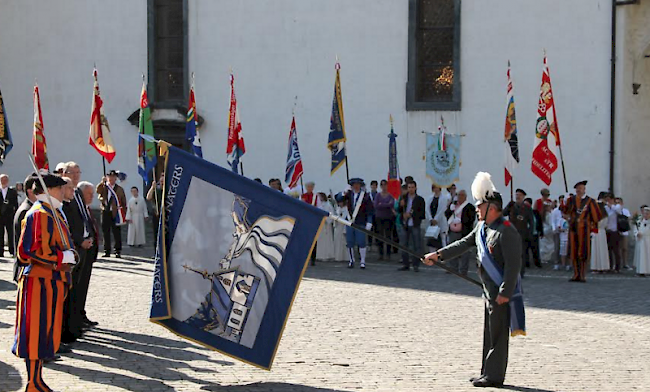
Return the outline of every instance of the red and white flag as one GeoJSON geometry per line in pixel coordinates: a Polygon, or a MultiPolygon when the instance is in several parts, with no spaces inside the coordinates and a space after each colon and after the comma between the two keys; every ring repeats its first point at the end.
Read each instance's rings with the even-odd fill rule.
{"type": "Polygon", "coordinates": [[[545,55],[540,96],[538,106],[538,114],[536,126],[536,131],[535,144],[533,152],[531,170],[538,177],[547,185],[551,185],[553,173],[557,170],[558,165],[557,148],[560,144],[559,132],[557,126],[554,99],[546,56],[545,55]]]}
{"type": "Polygon", "coordinates": [[[97,69],[93,69],[93,73],[94,81],[93,96],[91,112],[89,139],[89,144],[96,149],[98,153],[104,157],[108,163],[111,163],[116,154],[111,136],[108,122],[104,113],[103,102],[100,96],[97,74],[97,69]]]}
{"type": "Polygon", "coordinates": [[[34,87],[34,115],[33,134],[31,151],[38,169],[42,169],[49,170],[49,165],[47,153],[47,145],[44,130],[40,99],[39,89],[36,84],[34,87]]]}
{"type": "Polygon", "coordinates": [[[230,85],[231,89],[228,125],[227,160],[233,172],[238,173],[239,161],[246,151],[243,136],[241,122],[239,116],[239,112],[234,87],[234,75],[230,74],[230,85]]]}

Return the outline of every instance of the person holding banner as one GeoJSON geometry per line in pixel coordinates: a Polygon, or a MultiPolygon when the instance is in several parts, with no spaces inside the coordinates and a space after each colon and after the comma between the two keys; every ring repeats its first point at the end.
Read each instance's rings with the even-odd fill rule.
{"type": "Polygon", "coordinates": [[[522,243],[518,232],[510,221],[505,219],[502,212],[503,199],[492,183],[489,173],[479,172],[472,185],[472,194],[475,199],[479,222],[470,234],[459,240],[435,252],[425,255],[424,263],[430,266],[437,262],[445,263],[477,247],[478,273],[482,283],[485,308],[483,359],[481,373],[478,377],[470,379],[474,387],[503,387],[506,372],[508,356],[509,330],[512,336],[525,335],[525,317],[520,275],[519,274],[522,261],[522,243]]]}
{"type": "Polygon", "coordinates": [[[125,194],[123,188],[117,185],[118,174],[115,170],[111,170],[108,175],[102,178],[96,189],[97,194],[100,201],[100,207],[102,219],[102,226],[104,242],[104,257],[109,257],[111,248],[111,232],[114,238],[115,244],[115,258],[120,258],[122,249],[121,228],[126,222],[126,213],[125,209],[127,204],[125,194]]]}

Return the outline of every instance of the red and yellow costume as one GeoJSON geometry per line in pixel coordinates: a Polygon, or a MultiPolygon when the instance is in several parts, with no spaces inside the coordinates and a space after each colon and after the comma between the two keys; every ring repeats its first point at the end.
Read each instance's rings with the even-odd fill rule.
{"type": "Polygon", "coordinates": [[[598,230],[598,223],[602,218],[602,214],[597,202],[593,199],[587,196],[580,198],[576,196],[571,196],[561,208],[562,213],[568,216],[567,220],[569,223],[569,255],[572,261],[574,273],[572,280],[576,280],[585,281],[586,267],[590,260],[591,244],[591,233],[598,230]]]}
{"type": "Polygon", "coordinates": [[[12,352],[17,356],[26,360],[28,375],[27,391],[51,391],[41,380],[42,360],[54,357],[60,345],[64,301],[69,289],[71,275],[67,264],[63,264],[64,252],[68,247],[64,246],[61,236],[56,226],[53,213],[57,213],[67,245],[72,243],[68,227],[61,213],[43,201],[37,201],[27,213],[22,223],[22,230],[18,246],[18,257],[22,268],[22,272],[18,283],[18,292],[16,310],[15,338],[12,352]]]}

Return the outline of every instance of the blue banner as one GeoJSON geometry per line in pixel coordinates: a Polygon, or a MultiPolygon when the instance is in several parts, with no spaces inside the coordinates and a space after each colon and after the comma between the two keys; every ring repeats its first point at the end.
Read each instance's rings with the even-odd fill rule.
{"type": "Polygon", "coordinates": [[[313,247],[326,215],[323,211],[299,200],[295,200],[277,191],[173,147],[169,147],[166,160],[164,193],[154,273],[150,319],[177,334],[227,355],[263,369],[270,369],[293,301],[313,247]]]}
{"type": "Polygon", "coordinates": [[[460,160],[460,135],[454,135],[447,133],[444,134],[444,143],[439,143],[440,133],[435,134],[427,134],[426,171],[427,177],[429,177],[433,183],[443,188],[451,185],[459,180],[460,160]]]}

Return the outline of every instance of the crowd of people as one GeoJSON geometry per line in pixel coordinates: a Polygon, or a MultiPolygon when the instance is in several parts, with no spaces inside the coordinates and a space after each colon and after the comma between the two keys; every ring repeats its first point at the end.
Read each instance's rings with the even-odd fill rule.
{"type": "MultiPolygon", "coordinates": [[[[541,189],[539,198],[533,200],[524,189],[517,189],[511,202],[504,207],[503,214],[519,232],[522,243],[522,260],[521,277],[525,276],[526,268],[542,268],[546,264],[556,271],[574,271],[573,281],[584,281],[587,269],[596,274],[616,274],[624,270],[635,270],[638,276],[650,275],[650,207],[641,205],[641,214],[634,217],[624,205],[623,199],[607,192],[601,192],[596,200],[586,196],[586,180],[575,184],[575,192],[552,199],[549,189],[541,189]]],[[[396,198],[388,192],[387,181],[371,181],[369,189],[363,180],[358,178],[351,179],[348,189],[338,194],[315,192],[315,184],[311,182],[285,190],[277,177],[268,181],[269,187],[304,201],[373,231],[380,236],[404,245],[417,254],[427,251],[434,251],[469,234],[477,222],[475,206],[468,200],[466,189],[457,190],[455,184],[445,189],[432,184],[430,195],[425,198],[419,195],[417,183],[409,176],[402,181],[400,196],[396,198]]],[[[350,268],[355,268],[356,247],[359,252],[359,266],[364,269],[368,246],[376,245],[380,260],[390,259],[398,250],[379,240],[365,236],[330,219],[321,233],[311,261],[347,261],[350,268]]],[[[471,255],[465,254],[449,262],[449,266],[464,276],[468,273],[471,255]]],[[[419,259],[402,251],[400,270],[419,270],[419,259]]]]}

